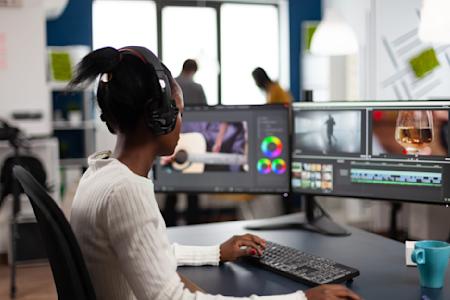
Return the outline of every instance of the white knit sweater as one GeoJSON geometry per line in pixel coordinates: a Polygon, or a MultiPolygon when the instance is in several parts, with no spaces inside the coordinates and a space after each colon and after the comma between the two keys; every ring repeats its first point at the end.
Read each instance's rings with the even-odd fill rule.
{"type": "MultiPolygon", "coordinates": [[[[165,224],[155,199],[152,182],[148,179],[135,174],[119,161],[110,157],[110,152],[99,152],[88,159],[89,167],[81,179],[73,204],[71,216],[71,224],[81,248],[98,299],[116,300],[139,299],[183,300],[188,299],[235,299],[237,298],[208,295],[198,292],[194,294],[187,290],[176,273],[177,265],[201,265],[205,264],[218,265],[220,256],[220,246],[202,247],[192,247],[176,245],[171,246],[167,237],[165,224]]],[[[265,297],[252,296],[245,299],[289,299],[306,300],[304,294],[300,291],[289,295],[265,297]]]]}

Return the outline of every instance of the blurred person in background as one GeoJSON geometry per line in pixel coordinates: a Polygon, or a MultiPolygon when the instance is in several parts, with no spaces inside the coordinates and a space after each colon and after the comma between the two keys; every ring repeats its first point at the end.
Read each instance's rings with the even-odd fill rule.
{"type": "Polygon", "coordinates": [[[292,102],[292,97],[289,92],[283,89],[278,82],[272,80],[268,75],[264,69],[258,66],[252,73],[254,79],[257,86],[266,93],[267,104],[288,104],[292,102]]]}
{"type": "Polygon", "coordinates": [[[203,88],[201,84],[195,82],[193,78],[198,70],[198,65],[196,61],[192,59],[187,59],[183,64],[181,73],[175,79],[181,88],[183,93],[185,104],[186,106],[207,105],[207,100],[203,88]]]}

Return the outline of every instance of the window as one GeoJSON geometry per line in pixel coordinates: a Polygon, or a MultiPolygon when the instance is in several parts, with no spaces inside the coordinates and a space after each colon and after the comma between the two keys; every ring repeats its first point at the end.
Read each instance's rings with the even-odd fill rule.
{"type": "MultiPolygon", "coordinates": [[[[198,61],[199,69],[194,80],[203,85],[207,98],[208,104],[265,104],[265,95],[255,84],[251,74],[256,67],[263,67],[273,80],[280,80],[280,31],[279,8],[275,1],[258,4],[254,1],[250,4],[225,1],[163,0],[94,0],[93,5],[93,49],[106,46],[120,47],[128,45],[139,45],[147,47],[159,55],[175,77],[180,73],[183,62],[190,57],[198,61]]],[[[287,68],[283,70],[283,75],[287,74],[287,68]]],[[[283,60],[285,66],[287,61],[283,60]]]]}
{"type": "Polygon", "coordinates": [[[194,79],[203,86],[207,99],[209,105],[218,104],[218,71],[217,31],[216,27],[217,21],[216,9],[208,7],[187,7],[169,6],[162,9],[162,59],[176,77],[180,72],[184,61],[189,58],[197,61],[199,68],[194,79]]]}
{"type": "Polygon", "coordinates": [[[264,68],[272,79],[278,80],[279,74],[279,38],[278,11],[275,5],[253,5],[231,4],[223,4],[221,8],[221,63],[222,104],[261,104],[265,103],[265,96],[256,86],[251,74],[254,69],[258,66],[264,68]]]}
{"type": "Polygon", "coordinates": [[[156,53],[158,49],[157,42],[156,4],[152,1],[107,0],[98,0],[93,2],[93,48],[96,49],[107,46],[118,48],[131,45],[137,45],[146,47],[156,53]]]}

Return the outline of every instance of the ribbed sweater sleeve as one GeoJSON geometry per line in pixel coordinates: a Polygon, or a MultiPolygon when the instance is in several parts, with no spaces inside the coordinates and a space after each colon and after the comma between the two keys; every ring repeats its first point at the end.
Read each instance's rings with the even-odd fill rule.
{"type": "Polygon", "coordinates": [[[220,245],[212,246],[190,246],[180,245],[175,242],[172,246],[173,252],[177,262],[178,266],[188,265],[192,266],[209,265],[213,265],[217,266],[220,261],[220,245]]]}

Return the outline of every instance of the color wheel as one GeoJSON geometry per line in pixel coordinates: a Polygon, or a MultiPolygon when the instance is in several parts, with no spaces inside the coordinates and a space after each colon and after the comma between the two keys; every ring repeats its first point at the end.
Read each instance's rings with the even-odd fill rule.
{"type": "Polygon", "coordinates": [[[273,160],[272,165],[272,171],[277,174],[283,174],[285,173],[287,168],[286,165],[285,161],[282,159],[278,158],[278,159],[273,160]]]}
{"type": "Polygon", "coordinates": [[[270,160],[266,158],[261,158],[263,159],[259,159],[257,163],[257,169],[259,173],[264,174],[269,174],[271,171],[271,162],[270,160]]]}
{"type": "Polygon", "coordinates": [[[265,155],[270,158],[275,158],[281,155],[283,146],[281,141],[278,137],[274,136],[269,136],[265,138],[264,138],[261,144],[261,150],[264,154],[265,155]]]}

